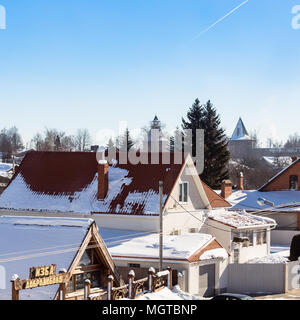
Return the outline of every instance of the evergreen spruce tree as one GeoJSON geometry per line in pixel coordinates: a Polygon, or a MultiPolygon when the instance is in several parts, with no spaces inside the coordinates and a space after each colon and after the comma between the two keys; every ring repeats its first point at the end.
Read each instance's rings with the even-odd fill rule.
{"type": "Polygon", "coordinates": [[[133,149],[134,143],[131,137],[129,129],[127,128],[124,133],[120,138],[119,141],[119,147],[120,151],[126,152],[125,151],[129,152],[132,147],[133,149]]]}
{"type": "Polygon", "coordinates": [[[107,146],[108,149],[112,149],[115,148],[115,145],[112,138],[110,138],[106,146],[107,146]]]}
{"type": "Polygon", "coordinates": [[[184,138],[185,151],[190,151],[191,148],[192,152],[192,156],[196,156],[196,130],[199,129],[203,129],[204,124],[203,123],[203,118],[204,112],[203,107],[200,103],[199,99],[196,99],[194,103],[187,113],[187,119],[186,121],[183,117],[182,120],[182,128],[183,130],[187,129],[191,129],[192,131],[192,141],[189,141],[189,136],[185,135],[184,138]]]}
{"type": "Polygon", "coordinates": [[[183,152],[184,148],[183,139],[183,134],[179,127],[176,127],[175,132],[174,130],[174,135],[170,137],[169,148],[170,152],[183,152]]]}
{"type": "Polygon", "coordinates": [[[192,129],[192,141],[187,141],[185,138],[185,145],[192,144],[192,156],[196,156],[196,129],[204,129],[204,170],[200,178],[212,188],[219,188],[223,179],[228,179],[229,175],[226,168],[230,157],[230,155],[227,149],[227,143],[224,131],[220,126],[220,118],[210,101],[209,101],[203,106],[197,98],[193,105],[189,110],[187,114],[187,120],[182,119],[182,129],[192,129]]]}
{"type": "Polygon", "coordinates": [[[227,165],[230,158],[230,154],[228,150],[228,144],[225,133],[223,128],[220,127],[220,117],[213,106],[209,100],[204,107],[204,156],[205,162],[204,167],[204,171],[201,177],[209,186],[215,189],[219,188],[223,180],[229,178],[229,174],[227,169],[227,165]]]}

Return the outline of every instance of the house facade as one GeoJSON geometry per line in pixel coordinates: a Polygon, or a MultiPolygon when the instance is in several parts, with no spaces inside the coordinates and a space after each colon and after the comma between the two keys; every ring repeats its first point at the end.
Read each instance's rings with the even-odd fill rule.
{"type": "Polygon", "coordinates": [[[220,210],[214,210],[209,213],[206,223],[203,227],[202,231],[208,231],[217,238],[222,245],[230,254],[230,263],[245,263],[254,258],[259,258],[264,257],[270,254],[270,246],[271,230],[276,227],[276,223],[273,219],[263,216],[256,216],[243,211],[236,212],[220,210]]]}
{"type": "MultiPolygon", "coordinates": [[[[225,292],[227,287],[227,269],[229,253],[222,246],[211,234],[198,233],[187,233],[183,235],[167,235],[163,237],[163,268],[171,267],[173,269],[174,283],[180,283],[183,291],[202,296],[212,296],[221,292],[225,292]]],[[[106,243],[122,277],[127,277],[129,271],[134,270],[137,277],[142,278],[148,275],[149,264],[158,270],[159,266],[158,250],[159,246],[159,235],[155,233],[139,234],[133,231],[117,230],[111,229],[99,228],[99,232],[106,243]],[[117,235],[123,240],[118,242],[109,240],[117,235]]]]}

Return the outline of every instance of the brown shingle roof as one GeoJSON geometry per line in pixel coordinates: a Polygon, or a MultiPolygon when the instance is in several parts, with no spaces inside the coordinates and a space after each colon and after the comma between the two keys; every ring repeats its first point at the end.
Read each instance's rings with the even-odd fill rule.
{"type": "MultiPolygon", "coordinates": [[[[171,153],[171,164],[151,164],[124,164],[110,165],[110,172],[116,172],[117,179],[113,182],[118,185],[118,191],[113,197],[109,198],[113,190],[108,190],[108,197],[103,201],[98,201],[96,197],[97,193],[94,184],[97,171],[97,165],[96,154],[91,152],[29,152],[25,157],[6,191],[12,193],[14,188],[21,194],[17,195],[22,198],[25,192],[28,197],[27,203],[24,199],[18,207],[9,207],[8,201],[3,207],[4,200],[0,203],[0,207],[27,210],[75,211],[79,208],[88,212],[112,214],[129,214],[133,215],[158,214],[158,201],[154,201],[158,195],[158,186],[161,179],[164,184],[164,201],[169,196],[182,168],[182,164],[175,164],[171,153]],[[123,177],[118,178],[118,170],[122,172],[123,177]],[[86,201],[84,209],[82,201],[86,201]]],[[[228,206],[227,202],[206,185],[202,183],[209,200],[213,207],[228,206]]],[[[115,157],[120,160],[120,153],[115,157]]],[[[15,201],[10,202],[15,206],[15,201]]],[[[150,153],[148,157],[150,163],[150,153]]]]}

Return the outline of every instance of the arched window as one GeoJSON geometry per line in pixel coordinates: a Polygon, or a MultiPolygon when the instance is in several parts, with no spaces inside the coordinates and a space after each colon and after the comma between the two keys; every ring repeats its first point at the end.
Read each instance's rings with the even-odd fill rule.
{"type": "Polygon", "coordinates": [[[290,177],[290,189],[293,190],[298,190],[298,177],[297,175],[293,175],[291,176],[290,177]]]}

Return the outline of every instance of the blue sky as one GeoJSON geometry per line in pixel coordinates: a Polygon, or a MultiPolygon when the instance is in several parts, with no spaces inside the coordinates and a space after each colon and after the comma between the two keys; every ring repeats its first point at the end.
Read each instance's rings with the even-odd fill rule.
{"type": "Polygon", "coordinates": [[[37,131],[43,131],[45,127],[57,128],[73,134],[77,128],[89,128],[95,142],[101,143],[101,133],[103,129],[118,130],[119,121],[128,121],[129,128],[142,128],[157,114],[170,130],[180,124],[182,118],[197,96],[203,103],[210,99],[221,115],[222,125],[230,136],[240,115],[249,131],[256,130],[263,143],[269,136],[283,141],[292,133],[299,132],[300,42],[300,30],[294,30],[291,26],[293,6],[300,4],[300,0],[250,0],[231,15],[205,33],[200,33],[243,1],[241,0],[132,0],[51,0],[0,0],[0,4],[6,8],[7,28],[0,31],[0,128],[16,125],[27,142],[37,131]]]}

